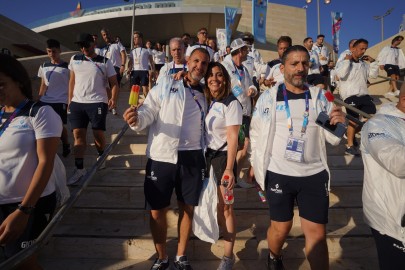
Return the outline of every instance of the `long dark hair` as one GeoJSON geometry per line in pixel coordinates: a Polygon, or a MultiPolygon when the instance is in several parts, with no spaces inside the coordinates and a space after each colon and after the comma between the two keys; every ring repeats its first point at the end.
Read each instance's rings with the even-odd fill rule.
{"type": "Polygon", "coordinates": [[[32,100],[33,96],[31,82],[28,73],[21,63],[13,57],[9,55],[5,54],[0,54],[0,73],[2,73],[16,82],[19,83],[22,94],[29,99],[32,100]]]}
{"type": "Polygon", "coordinates": [[[204,76],[205,82],[205,95],[208,102],[209,103],[211,102],[213,98],[208,87],[208,79],[211,74],[212,76],[212,69],[215,67],[219,67],[223,75],[225,80],[224,83],[224,91],[221,91],[218,95],[216,99],[221,100],[231,94],[231,83],[230,76],[226,69],[221,63],[217,62],[210,62],[208,65],[207,71],[205,77],[204,76]]]}

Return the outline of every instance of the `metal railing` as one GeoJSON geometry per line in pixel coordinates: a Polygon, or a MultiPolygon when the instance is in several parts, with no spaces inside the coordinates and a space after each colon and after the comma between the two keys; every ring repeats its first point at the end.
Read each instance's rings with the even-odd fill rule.
{"type": "Polygon", "coordinates": [[[13,269],[26,259],[34,254],[47,243],[48,239],[52,236],[53,231],[62,219],[67,211],[71,208],[78,199],[93,177],[97,170],[105,160],[108,155],[114,148],[125,133],[128,129],[128,124],[125,124],[118,135],[113,141],[105,150],[103,154],[91,168],[83,177],[80,183],[82,183],[78,189],[74,191],[66,202],[57,212],[53,217],[45,229],[30,247],[26,248],[0,264],[0,269],[4,270],[13,269]]]}

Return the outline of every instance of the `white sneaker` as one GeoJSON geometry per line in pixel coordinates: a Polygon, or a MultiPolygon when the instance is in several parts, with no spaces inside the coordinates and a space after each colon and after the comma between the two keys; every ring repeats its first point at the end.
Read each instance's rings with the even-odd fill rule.
{"type": "Polygon", "coordinates": [[[390,97],[394,97],[395,95],[395,93],[391,91],[390,91],[386,93],[385,92],[384,97],[389,98],[390,97]]]}
{"type": "MultiPolygon", "coordinates": [[[[105,159],[98,168],[100,170],[105,169],[106,168],[105,161],[105,159]]],[[[101,156],[97,157],[97,161],[101,158],[99,157],[101,156]]]]}
{"type": "Polygon", "coordinates": [[[83,176],[86,174],[86,169],[82,168],[84,169],[78,169],[76,168],[72,176],[68,179],[67,180],[67,185],[72,185],[78,182],[81,178],[83,176]]]}
{"type": "Polygon", "coordinates": [[[395,90],[397,91],[393,92],[394,96],[399,96],[400,92],[400,90],[395,90]]]}
{"type": "Polygon", "coordinates": [[[117,115],[117,112],[115,108],[114,108],[111,110],[113,115],[117,115]]]}

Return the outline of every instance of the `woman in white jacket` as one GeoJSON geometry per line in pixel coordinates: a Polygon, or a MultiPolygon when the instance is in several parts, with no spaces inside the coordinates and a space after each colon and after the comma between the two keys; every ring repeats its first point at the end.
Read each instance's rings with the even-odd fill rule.
{"type": "Polygon", "coordinates": [[[401,91],[398,104],[389,103],[382,106],[375,116],[368,121],[363,127],[361,134],[361,147],[364,166],[363,203],[363,210],[366,223],[370,226],[375,239],[379,260],[380,269],[404,269],[405,265],[405,84],[401,91]]]}

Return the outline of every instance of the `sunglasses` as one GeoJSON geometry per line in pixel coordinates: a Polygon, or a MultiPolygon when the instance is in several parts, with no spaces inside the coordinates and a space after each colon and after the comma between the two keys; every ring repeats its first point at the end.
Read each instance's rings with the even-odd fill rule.
{"type": "Polygon", "coordinates": [[[205,35],[209,34],[206,32],[200,32],[200,34],[205,35]]]}

